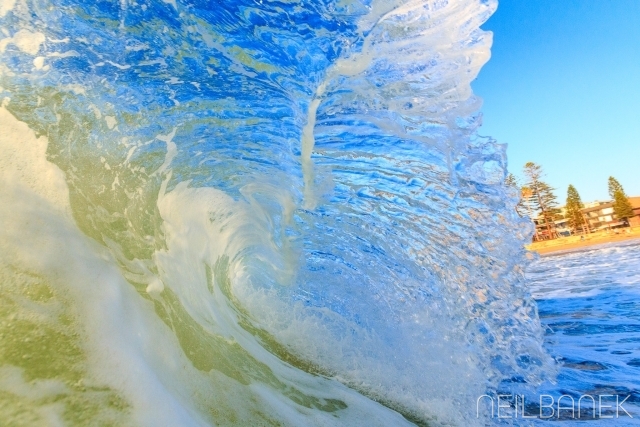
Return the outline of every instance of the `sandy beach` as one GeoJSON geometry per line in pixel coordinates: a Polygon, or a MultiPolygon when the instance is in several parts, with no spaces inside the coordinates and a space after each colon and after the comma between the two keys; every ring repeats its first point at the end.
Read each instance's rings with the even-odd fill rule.
{"type": "Polygon", "coordinates": [[[574,250],[579,250],[586,247],[614,242],[618,242],[627,240],[640,239],[640,227],[636,227],[631,229],[620,229],[620,232],[617,234],[612,231],[608,232],[602,231],[584,235],[584,240],[581,240],[581,235],[565,237],[547,241],[535,242],[525,247],[529,250],[537,252],[542,255],[560,251],[574,250]]]}

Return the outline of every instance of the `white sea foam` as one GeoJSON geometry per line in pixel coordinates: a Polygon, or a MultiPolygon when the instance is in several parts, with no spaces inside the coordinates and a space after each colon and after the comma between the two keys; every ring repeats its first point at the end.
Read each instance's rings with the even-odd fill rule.
{"type": "Polygon", "coordinates": [[[4,17],[8,12],[12,10],[16,2],[16,0],[1,0],[0,3],[0,17],[4,17]]]}
{"type": "Polygon", "coordinates": [[[40,32],[33,32],[27,29],[20,29],[13,37],[0,40],[0,53],[5,51],[6,47],[11,44],[15,45],[19,49],[23,52],[32,55],[36,55],[39,51],[41,46],[45,40],[45,36],[40,32]]]}
{"type": "Polygon", "coordinates": [[[45,158],[46,137],[37,138],[27,125],[18,121],[4,108],[0,108],[0,122],[5,133],[0,134],[2,182],[0,189],[0,220],[3,224],[0,235],[3,263],[46,277],[55,288],[70,295],[73,299],[88,346],[89,366],[93,381],[110,386],[124,394],[134,407],[134,418],[139,425],[154,426],[167,423],[171,425],[205,425],[181,402],[169,393],[155,370],[162,375],[174,371],[181,372],[185,363],[182,355],[170,345],[159,351],[153,343],[172,338],[155,321],[149,306],[134,293],[115,266],[109,252],[78,231],[70,216],[68,193],[62,172],[45,158]]]}
{"type": "Polygon", "coordinates": [[[0,178],[4,184],[2,191],[7,191],[15,185],[26,186],[32,194],[36,194],[46,200],[59,212],[70,218],[69,197],[64,175],[61,170],[46,160],[47,139],[42,136],[38,137],[30,130],[26,124],[17,120],[4,107],[10,102],[7,98],[0,109],[0,124],[2,128],[0,135],[0,178]]]}

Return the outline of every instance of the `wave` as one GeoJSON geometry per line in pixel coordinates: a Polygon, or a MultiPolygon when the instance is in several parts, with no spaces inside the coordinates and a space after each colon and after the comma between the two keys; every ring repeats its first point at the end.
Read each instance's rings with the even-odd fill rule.
{"type": "Polygon", "coordinates": [[[522,267],[528,263],[523,246],[532,232],[513,209],[518,197],[504,185],[507,164],[504,146],[478,135],[480,100],[471,93],[470,84],[489,57],[491,35],[478,28],[497,7],[492,1],[144,2],[88,2],[68,1],[4,3],[1,13],[0,75],[2,142],[2,274],[4,323],[0,330],[11,348],[0,352],[1,415],[16,422],[81,425],[97,421],[122,425],[483,425],[476,417],[476,398],[514,376],[534,385],[554,374],[553,364],[541,347],[542,337],[535,304],[523,287],[522,267]]]}

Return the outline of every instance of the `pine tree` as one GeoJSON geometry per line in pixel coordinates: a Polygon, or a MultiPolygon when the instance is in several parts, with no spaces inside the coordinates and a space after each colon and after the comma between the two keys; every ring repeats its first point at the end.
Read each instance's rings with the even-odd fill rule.
{"type": "Polygon", "coordinates": [[[518,188],[518,185],[516,177],[511,173],[508,173],[507,177],[505,179],[505,183],[506,185],[511,187],[518,188]]]}
{"type": "Polygon", "coordinates": [[[611,198],[611,199],[615,199],[615,195],[616,191],[620,190],[624,191],[621,185],[614,177],[610,176],[608,179],[608,191],[611,198]]]}
{"type": "Polygon", "coordinates": [[[567,196],[565,210],[566,208],[566,217],[570,226],[576,233],[579,228],[584,230],[584,220],[581,209],[584,207],[579,194],[575,187],[573,185],[569,185],[567,191],[567,196]]]}
{"type": "Polygon", "coordinates": [[[520,187],[517,178],[510,172],[505,179],[505,184],[520,193],[520,198],[515,208],[517,214],[521,217],[527,215],[531,216],[526,207],[527,198],[531,195],[526,193],[526,189],[520,187]]]}
{"type": "Polygon", "coordinates": [[[624,190],[622,186],[614,177],[610,176],[608,180],[608,187],[609,193],[612,198],[614,202],[614,212],[618,219],[622,219],[626,220],[631,217],[634,216],[633,209],[624,190]]]}
{"type": "Polygon", "coordinates": [[[547,230],[549,236],[552,236],[552,227],[555,227],[553,222],[557,214],[557,205],[556,198],[553,192],[554,189],[542,180],[543,176],[542,167],[532,162],[527,162],[524,167],[524,174],[527,178],[525,185],[532,193],[530,201],[532,207],[535,211],[539,211],[547,230]]]}
{"type": "Polygon", "coordinates": [[[614,212],[618,219],[622,219],[627,220],[634,215],[632,206],[623,190],[619,188],[614,194],[614,212]]]}
{"type": "Polygon", "coordinates": [[[533,212],[536,211],[533,201],[534,196],[532,190],[526,186],[522,186],[520,189],[521,194],[521,198],[519,203],[517,206],[517,211],[523,216],[528,216],[533,219],[533,212]]]}

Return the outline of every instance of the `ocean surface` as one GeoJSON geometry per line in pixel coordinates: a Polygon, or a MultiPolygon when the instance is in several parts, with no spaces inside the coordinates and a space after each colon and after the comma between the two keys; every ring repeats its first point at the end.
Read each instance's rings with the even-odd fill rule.
{"type": "MultiPolygon", "coordinates": [[[[553,398],[556,412],[558,399],[565,394],[560,407],[575,407],[575,413],[566,409],[560,412],[560,425],[640,425],[640,240],[601,245],[569,253],[558,253],[540,258],[528,267],[527,275],[532,293],[538,304],[539,315],[545,332],[545,347],[558,362],[560,368],[555,384],[545,384],[527,397],[533,404],[525,414],[538,416],[535,425],[551,425],[551,421],[544,422],[540,416],[540,395],[545,394],[541,404],[548,406],[553,398]],[[578,419],[578,400],[584,396],[581,405],[582,413],[578,419]],[[623,411],[618,404],[624,400],[623,411]]],[[[551,409],[545,408],[542,412],[544,418],[552,415],[551,409]]],[[[515,420],[515,408],[504,413],[515,420]]],[[[558,420],[558,412],[551,418],[558,420]]]]}
{"type": "Polygon", "coordinates": [[[637,250],[626,271],[613,253],[630,254],[633,250],[615,248],[594,257],[612,266],[601,276],[573,266],[564,278],[556,266],[579,255],[543,259],[527,269],[532,260],[523,247],[533,233],[529,221],[516,215],[517,192],[503,184],[507,171],[506,146],[478,134],[481,103],[469,86],[490,56],[491,35],[479,28],[497,8],[495,0],[155,1],[2,0],[0,10],[0,420],[7,426],[319,426],[485,425],[502,422],[477,405],[478,397],[510,390],[532,398],[542,390],[635,390],[633,288],[637,250]],[[612,315],[595,303],[611,298],[612,315]]]}

